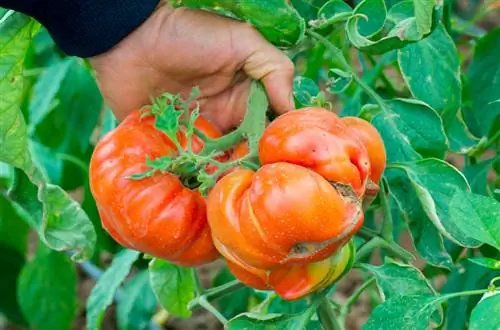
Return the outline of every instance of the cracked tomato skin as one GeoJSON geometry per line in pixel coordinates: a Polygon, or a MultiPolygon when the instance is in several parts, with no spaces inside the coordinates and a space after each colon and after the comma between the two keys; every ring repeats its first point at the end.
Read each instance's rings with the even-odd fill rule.
{"type": "MultiPolygon", "coordinates": [[[[165,134],[155,129],[153,116],[141,118],[141,111],[137,110],[131,114],[114,130],[110,132],[99,141],[93,154],[90,165],[90,187],[96,202],[103,226],[116,241],[122,245],[180,265],[191,266],[203,264],[215,260],[219,255],[213,244],[206,216],[206,201],[200,194],[185,187],[176,175],[162,172],[140,180],[127,179],[129,175],[141,173],[147,170],[146,157],[153,159],[175,153],[176,147],[165,134]]],[[[208,136],[215,138],[220,136],[219,132],[212,124],[200,117],[194,125],[208,136]]],[[[203,148],[203,142],[194,136],[192,143],[193,151],[198,152],[203,148]]],[[[186,148],[188,140],[183,133],[179,133],[178,139],[182,147],[186,148]]]]}
{"type": "Polygon", "coordinates": [[[371,171],[369,155],[364,145],[345,123],[334,113],[323,108],[311,107],[293,111],[280,116],[267,127],[259,143],[259,157],[262,164],[269,164],[279,162],[293,163],[311,169],[332,183],[340,184],[351,187],[358,197],[363,197],[371,171]]]}
{"type": "Polygon", "coordinates": [[[376,195],[379,189],[378,185],[385,169],[387,159],[385,147],[382,138],[379,133],[373,125],[367,121],[364,120],[357,117],[343,117],[342,120],[350,129],[353,134],[363,143],[367,150],[371,168],[370,178],[371,182],[367,185],[367,193],[370,195],[376,195]]]}
{"type": "Polygon", "coordinates": [[[277,163],[262,166],[257,172],[245,169],[237,169],[221,179],[210,193],[208,199],[208,219],[212,232],[214,243],[221,254],[228,260],[240,260],[248,266],[266,270],[287,264],[308,263],[324,259],[341,248],[362,225],[363,216],[359,202],[343,197],[327,180],[308,168],[288,163],[277,163]]]}

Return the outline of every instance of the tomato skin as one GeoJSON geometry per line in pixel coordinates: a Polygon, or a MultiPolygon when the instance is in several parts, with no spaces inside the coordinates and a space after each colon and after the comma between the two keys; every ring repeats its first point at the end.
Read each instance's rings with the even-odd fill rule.
{"type": "Polygon", "coordinates": [[[353,134],[360,140],[367,149],[370,161],[371,168],[370,179],[366,188],[366,195],[374,198],[379,192],[379,184],[386,166],[387,156],[383,140],[379,133],[373,125],[367,121],[364,120],[357,117],[345,117],[341,119],[350,129],[353,134]]]}
{"type": "Polygon", "coordinates": [[[269,164],[279,162],[288,162],[309,168],[322,176],[330,182],[350,186],[359,197],[363,197],[370,172],[370,165],[368,151],[358,138],[352,133],[347,125],[334,113],[322,108],[311,107],[289,112],[280,116],[267,127],[259,143],[259,157],[262,164],[269,164]]]}
{"type": "Polygon", "coordinates": [[[325,258],[339,248],[362,225],[363,217],[359,203],[342,197],[330,183],[315,172],[297,165],[286,163],[277,163],[263,166],[256,172],[244,169],[238,169],[222,178],[210,193],[208,199],[208,219],[215,245],[223,255],[230,253],[245,261],[245,263],[258,268],[269,268],[284,264],[317,261],[325,258]],[[230,252],[222,253],[222,249],[230,252]]]}
{"type": "Polygon", "coordinates": [[[338,251],[327,258],[320,261],[303,264],[287,264],[268,270],[264,270],[249,266],[240,260],[236,261],[229,259],[227,260],[228,266],[233,275],[247,285],[259,290],[274,290],[283,300],[294,300],[302,298],[313,292],[323,289],[333,284],[345,275],[353,267],[355,256],[355,248],[352,240],[338,251]]]}
{"type": "MultiPolygon", "coordinates": [[[[206,218],[206,202],[200,194],[183,186],[178,177],[169,173],[157,173],[153,176],[139,180],[127,179],[129,175],[141,173],[147,170],[146,157],[153,159],[163,156],[175,154],[176,148],[166,135],[154,128],[154,117],[150,116],[141,118],[141,111],[137,110],[131,114],[114,130],[101,139],[95,148],[90,165],[90,187],[98,208],[103,226],[117,242],[127,247],[185,266],[194,266],[215,260],[219,255],[213,244],[206,218]]],[[[199,117],[194,125],[210,137],[219,137],[220,133],[207,121],[199,117]]],[[[192,144],[194,152],[199,152],[203,146],[203,141],[193,137],[192,144]]],[[[179,132],[179,141],[184,149],[188,141],[184,134],[179,132]]]]}

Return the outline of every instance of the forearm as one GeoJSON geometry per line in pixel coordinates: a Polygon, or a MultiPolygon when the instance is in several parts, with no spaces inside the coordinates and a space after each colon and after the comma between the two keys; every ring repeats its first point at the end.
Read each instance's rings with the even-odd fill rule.
{"type": "Polygon", "coordinates": [[[103,53],[114,46],[148,18],[155,9],[160,0],[0,0],[0,6],[18,11],[33,17],[46,27],[60,48],[69,55],[84,57],[90,57],[103,53]]]}

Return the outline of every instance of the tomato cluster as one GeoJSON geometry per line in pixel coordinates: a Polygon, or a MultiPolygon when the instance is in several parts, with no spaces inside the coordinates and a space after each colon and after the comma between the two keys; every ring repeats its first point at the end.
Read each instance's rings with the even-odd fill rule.
{"type": "MultiPolygon", "coordinates": [[[[142,180],[132,181],[125,177],[131,174],[146,170],[145,157],[153,158],[175,153],[174,145],[165,135],[154,128],[154,117],[142,118],[138,113],[132,114],[116,129],[99,142],[91,162],[91,188],[97,202],[103,225],[113,238],[123,245],[185,266],[196,266],[216,259],[220,254],[225,258],[232,273],[245,284],[258,289],[272,290],[285,299],[296,299],[327,286],[339,279],[352,265],[355,253],[351,238],[363,223],[363,200],[372,198],[378,193],[378,183],[384,170],[386,158],[384,146],[379,134],[370,123],[354,117],[341,118],[326,109],[316,108],[304,108],[280,116],[265,129],[258,146],[260,168],[255,171],[241,167],[228,171],[216,184],[205,199],[196,191],[183,186],[178,177],[169,173],[158,173],[142,180]]],[[[204,119],[198,118],[194,125],[208,137],[219,137],[220,133],[204,119]]],[[[232,159],[242,157],[249,151],[245,143],[234,149],[232,159]]],[[[191,141],[194,153],[203,149],[203,142],[195,135],[191,141]]],[[[177,136],[184,148],[188,142],[186,136],[180,131],[177,136]]]]}

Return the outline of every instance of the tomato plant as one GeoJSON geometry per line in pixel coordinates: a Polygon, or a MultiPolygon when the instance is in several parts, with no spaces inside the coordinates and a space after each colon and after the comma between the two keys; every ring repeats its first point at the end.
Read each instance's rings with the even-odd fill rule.
{"type": "Polygon", "coordinates": [[[0,287],[0,324],[22,328],[60,330],[76,328],[100,329],[192,328],[193,311],[204,310],[207,324],[230,329],[498,329],[500,304],[500,143],[500,35],[498,1],[453,1],[381,0],[203,1],[177,0],[170,4],[200,9],[248,22],[295,62],[294,93],[296,110],[279,116],[270,114],[267,95],[259,82],[253,82],[244,119],[240,126],[223,136],[200,112],[197,87],[189,97],[164,93],[119,123],[103,100],[87,61],[62,55],[45,29],[28,17],[0,8],[0,257],[2,268],[0,287]]]}

